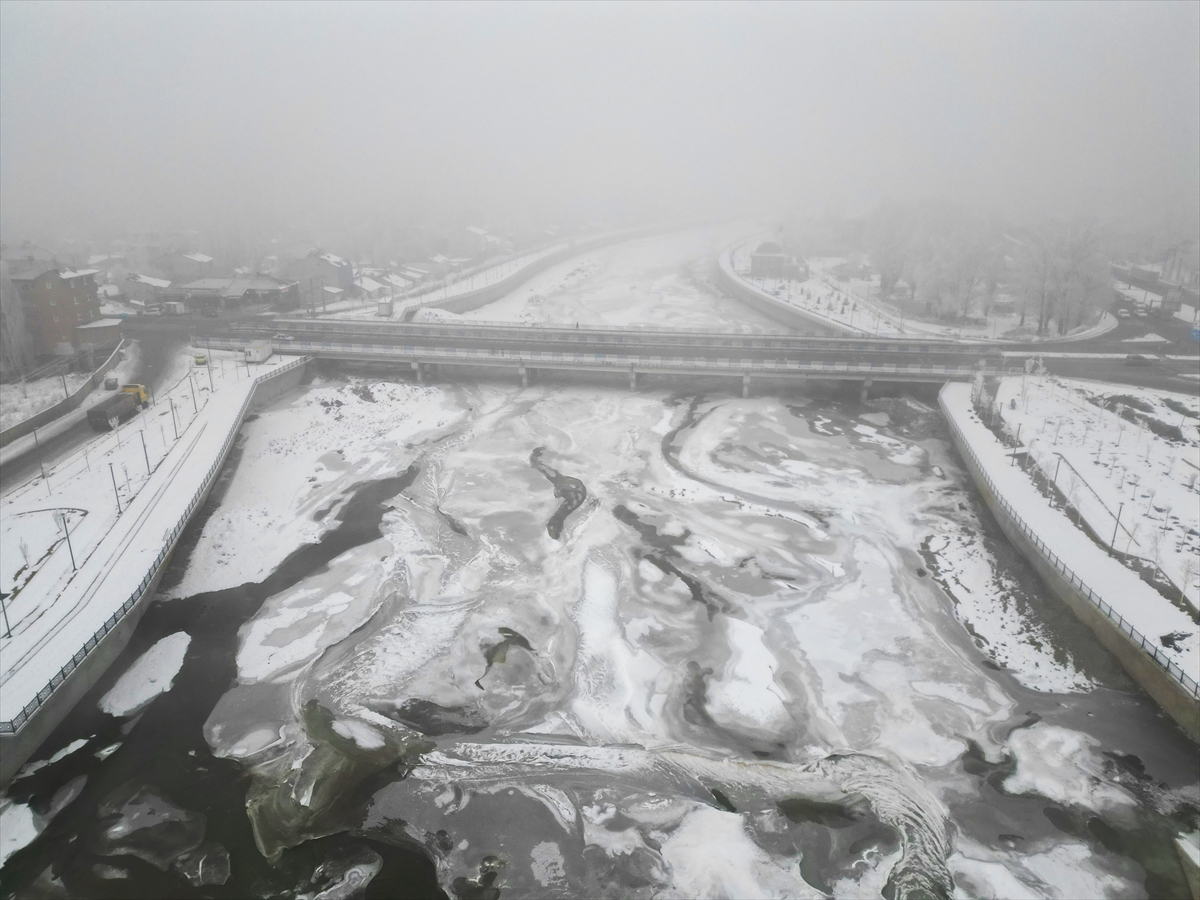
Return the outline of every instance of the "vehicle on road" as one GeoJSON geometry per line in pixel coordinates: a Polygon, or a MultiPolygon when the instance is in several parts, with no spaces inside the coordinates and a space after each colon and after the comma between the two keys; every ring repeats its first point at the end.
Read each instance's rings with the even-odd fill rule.
{"type": "Polygon", "coordinates": [[[194,364],[198,366],[206,366],[208,362],[206,354],[198,354],[194,356],[194,364]]]}
{"type": "Polygon", "coordinates": [[[110,375],[105,378],[104,384],[105,390],[117,390],[119,386],[119,380],[115,375],[110,375]]]}
{"type": "Polygon", "coordinates": [[[272,340],[289,341],[295,340],[295,337],[292,335],[281,333],[277,333],[272,336],[272,340]]]}
{"type": "Polygon", "coordinates": [[[145,407],[149,401],[149,391],[145,385],[129,383],[121,386],[121,392],[127,394],[132,395],[140,406],[145,407]]]}
{"type": "Polygon", "coordinates": [[[1125,364],[1132,366],[1148,366],[1152,364],[1152,360],[1145,356],[1138,354],[1130,354],[1125,357],[1125,364]]]}
{"type": "Polygon", "coordinates": [[[124,421],[130,418],[138,412],[139,406],[134,394],[122,392],[107,398],[87,411],[87,420],[91,428],[97,432],[112,431],[116,424],[124,421]]]}

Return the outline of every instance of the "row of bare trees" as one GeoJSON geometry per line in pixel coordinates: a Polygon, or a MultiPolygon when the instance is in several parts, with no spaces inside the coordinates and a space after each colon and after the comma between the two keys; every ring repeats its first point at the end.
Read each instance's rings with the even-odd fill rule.
{"type": "Polygon", "coordinates": [[[904,204],[891,202],[881,205],[868,220],[865,231],[868,255],[880,278],[882,295],[917,304],[917,311],[938,319],[961,319],[988,313],[1002,299],[1018,310],[1022,327],[1031,318],[1039,335],[1054,331],[1065,333],[1085,321],[1111,300],[1111,282],[1098,228],[1085,222],[1044,222],[1033,228],[1015,229],[994,218],[976,215],[961,207],[938,203],[904,204]]]}

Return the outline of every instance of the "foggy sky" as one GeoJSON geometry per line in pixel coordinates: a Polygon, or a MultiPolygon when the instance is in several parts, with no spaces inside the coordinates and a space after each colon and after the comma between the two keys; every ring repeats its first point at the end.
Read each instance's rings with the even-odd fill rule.
{"type": "Polygon", "coordinates": [[[1081,214],[1132,225],[1195,221],[1200,193],[1200,6],[1194,3],[820,6],[811,4],[482,5],[82,4],[4,2],[0,7],[0,226],[7,240],[32,233],[207,226],[223,220],[268,230],[289,223],[478,219],[656,218],[695,214],[865,211],[881,199],[941,196],[1016,216],[1081,214]]]}

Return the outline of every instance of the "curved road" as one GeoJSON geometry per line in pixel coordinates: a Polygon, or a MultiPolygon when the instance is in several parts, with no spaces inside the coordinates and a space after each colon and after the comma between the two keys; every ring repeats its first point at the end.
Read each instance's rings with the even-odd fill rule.
{"type": "MultiPolygon", "coordinates": [[[[170,369],[172,356],[187,342],[187,335],[174,329],[143,329],[136,326],[127,329],[127,336],[137,339],[140,355],[135,381],[149,386],[156,391],[168,385],[162,384],[170,369]]],[[[42,459],[47,465],[67,455],[96,435],[85,419],[41,444],[42,459]]],[[[37,452],[28,452],[0,467],[0,491],[30,478],[40,468],[37,452]]]]}

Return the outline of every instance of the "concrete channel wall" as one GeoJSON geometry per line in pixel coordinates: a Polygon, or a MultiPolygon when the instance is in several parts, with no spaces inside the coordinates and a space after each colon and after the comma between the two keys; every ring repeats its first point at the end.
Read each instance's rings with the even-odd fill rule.
{"type": "Polygon", "coordinates": [[[184,510],[178,525],[167,539],[154,567],[147,575],[140,592],[126,600],[119,613],[110,618],[103,632],[92,637],[76,655],[77,664],[68,672],[59,672],[37,696],[37,704],[31,712],[12,722],[0,724],[0,788],[4,787],[82,698],[100,679],[126,646],[154,596],[158,585],[189,522],[204,504],[223,467],[246,415],[298,384],[304,374],[307,358],[301,358],[286,366],[259,376],[203,485],[184,510]]]}
{"type": "Polygon", "coordinates": [[[950,427],[950,434],[964,464],[1004,534],[1035,570],[1052,593],[1069,607],[1076,617],[1092,631],[1103,645],[1115,656],[1125,670],[1181,727],[1191,740],[1200,743],[1200,702],[1147,653],[1145,649],[1090,600],[1082,588],[1063,574],[1045,554],[1002,499],[998,497],[966,439],[956,428],[943,400],[938,399],[950,427]]]}
{"type": "Polygon", "coordinates": [[[717,277],[719,285],[736,298],[761,313],[789,327],[804,333],[837,336],[863,336],[862,331],[830,322],[769,295],[748,283],[733,270],[731,257],[732,249],[727,249],[721,253],[718,260],[717,277]]]}
{"type": "Polygon", "coordinates": [[[672,225],[642,229],[585,240],[570,245],[536,260],[503,279],[485,287],[442,300],[421,304],[413,309],[438,308],[459,314],[476,309],[502,298],[535,275],[572,258],[602,248],[638,238],[668,233],[687,226],[672,225]]]}

